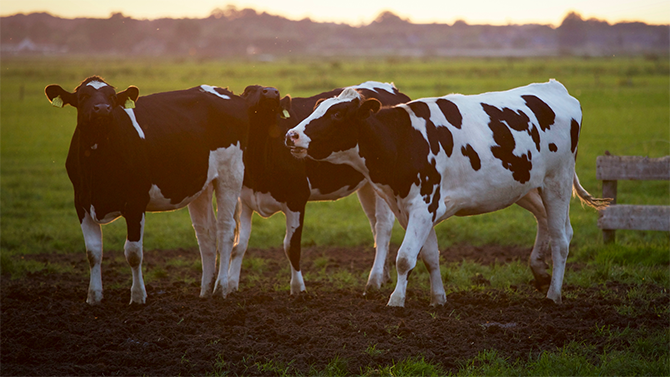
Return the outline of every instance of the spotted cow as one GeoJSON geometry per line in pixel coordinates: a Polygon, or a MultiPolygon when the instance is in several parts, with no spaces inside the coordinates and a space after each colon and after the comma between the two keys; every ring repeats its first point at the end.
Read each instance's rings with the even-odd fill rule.
{"type": "Polygon", "coordinates": [[[145,303],[146,295],[141,266],[143,258],[143,232],[146,211],[169,211],[188,206],[200,248],[203,269],[200,295],[204,297],[213,295],[226,296],[228,286],[228,263],[233,245],[235,229],[235,208],[241,189],[244,174],[243,151],[247,144],[249,113],[254,109],[245,100],[225,89],[204,85],[190,89],[149,95],[138,98],[140,92],[134,85],[119,93],[101,78],[94,76],[86,79],[71,93],[56,85],[48,85],[44,91],[52,104],[59,107],[68,104],[77,109],[77,123],[66,160],[66,169],[74,189],[74,205],[82,228],[90,269],[90,280],[87,303],[98,304],[103,297],[101,266],[103,251],[101,226],[123,216],[127,224],[127,238],[124,248],[126,258],[132,269],[131,303],[145,303]],[[216,281],[217,243],[221,264],[216,281]],[[216,194],[217,210],[215,215],[212,204],[212,194],[216,194]]]}
{"type": "Polygon", "coordinates": [[[374,186],[376,192],[386,200],[406,232],[396,259],[398,281],[387,305],[404,307],[407,279],[420,254],[430,273],[432,305],[444,305],[446,298],[439,270],[439,252],[434,225],[452,216],[467,216],[495,211],[516,203],[534,214],[538,224],[537,238],[531,254],[530,264],[537,281],[550,282],[546,297],[557,303],[561,303],[561,290],[569,243],[573,233],[569,219],[569,203],[572,189],[584,203],[597,208],[607,205],[609,200],[594,198],[582,188],[575,172],[575,163],[582,116],[580,104],[559,81],[551,80],[546,83],[534,84],[506,91],[467,96],[454,94],[438,98],[427,98],[383,109],[378,101],[364,98],[355,90],[346,90],[337,97],[322,102],[312,114],[286,134],[286,143],[296,157],[349,165],[364,175],[374,186]],[[553,263],[553,276],[548,275],[543,257],[550,252],[553,263]]]}
{"type": "MultiPolygon", "coordinates": [[[[240,204],[240,234],[238,242],[233,251],[229,274],[231,291],[238,289],[242,260],[248,244],[251,230],[251,222],[253,211],[266,218],[279,211],[284,213],[286,221],[286,232],[283,246],[291,265],[291,293],[295,294],[306,290],[300,267],[301,239],[306,203],[311,201],[335,200],[356,192],[370,223],[376,246],[375,260],[365,290],[379,288],[383,282],[390,279],[388,269],[384,269],[394,220],[393,214],[384,201],[376,195],[361,173],[348,166],[293,158],[284,144],[284,134],[309,115],[317,102],[340,94],[344,90],[340,88],[307,98],[285,96],[274,112],[270,106],[252,115],[248,149],[245,153],[245,175],[240,204]]],[[[376,82],[366,82],[353,87],[367,97],[376,99],[387,106],[411,100],[391,84],[376,82]]],[[[242,96],[252,95],[264,88],[249,86],[242,96]]]]}

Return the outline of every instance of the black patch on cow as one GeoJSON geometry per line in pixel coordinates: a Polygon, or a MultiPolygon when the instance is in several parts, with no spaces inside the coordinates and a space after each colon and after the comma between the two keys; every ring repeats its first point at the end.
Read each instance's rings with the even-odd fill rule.
{"type": "Polygon", "coordinates": [[[531,128],[530,126],[529,133],[532,139],[536,146],[537,151],[540,152],[540,136],[537,127],[533,124],[531,128]]]}
{"type": "Polygon", "coordinates": [[[417,117],[423,118],[426,123],[426,132],[431,151],[434,155],[438,153],[440,144],[449,158],[453,152],[453,136],[447,127],[443,126],[437,126],[432,122],[431,117],[430,109],[425,102],[410,102],[409,106],[417,117]]]}
{"type": "MultiPolygon", "coordinates": [[[[438,207],[439,209],[441,176],[436,167],[435,158],[430,156],[430,145],[421,132],[412,127],[410,115],[404,108],[396,107],[381,110],[375,116],[371,116],[361,131],[360,154],[364,159],[369,170],[371,180],[376,183],[390,186],[397,197],[407,197],[413,185],[417,185],[420,189],[420,194],[435,218],[438,207]]],[[[442,130],[447,127],[437,127],[442,130]]]]}
{"type": "Polygon", "coordinates": [[[437,99],[436,103],[450,124],[459,129],[461,128],[463,118],[457,105],[450,101],[442,98],[437,99]]]}
{"type": "Polygon", "coordinates": [[[532,157],[530,153],[517,156],[513,153],[516,145],[512,134],[509,128],[519,131],[528,131],[528,126],[529,118],[520,110],[518,114],[514,111],[508,108],[499,109],[488,104],[482,103],[481,105],[485,112],[489,115],[490,119],[489,127],[493,133],[493,138],[497,145],[492,146],[491,149],[493,156],[500,160],[504,168],[510,170],[513,174],[513,178],[519,182],[524,183],[530,180],[530,171],[532,168],[532,157]]]}
{"type": "Polygon", "coordinates": [[[571,138],[571,151],[574,153],[577,147],[578,143],[579,136],[580,130],[580,125],[575,119],[571,119],[571,128],[570,132],[571,138]]]}
{"type": "Polygon", "coordinates": [[[520,97],[522,97],[525,101],[528,107],[535,115],[540,125],[543,132],[551,128],[549,127],[554,124],[555,120],[555,114],[553,110],[546,103],[536,96],[532,95],[524,95],[520,97]]]}
{"type": "Polygon", "coordinates": [[[462,147],[461,150],[463,156],[468,157],[470,161],[472,168],[476,171],[478,171],[481,167],[481,161],[478,154],[477,153],[472,147],[470,144],[466,144],[468,145],[462,147]]]}
{"type": "Polygon", "coordinates": [[[344,188],[349,191],[354,189],[359,183],[365,179],[363,175],[348,165],[342,164],[334,164],[323,161],[316,161],[308,158],[305,162],[307,176],[312,189],[318,189],[321,194],[330,194],[344,188]]]}
{"type": "Polygon", "coordinates": [[[557,144],[551,143],[549,145],[549,150],[552,152],[557,152],[558,150],[557,146],[555,145],[557,144]]]}
{"type": "Polygon", "coordinates": [[[229,93],[231,100],[224,100],[202,92],[199,87],[188,90],[156,94],[138,98],[134,114],[147,139],[141,139],[124,110],[117,104],[104,124],[100,122],[84,122],[88,117],[78,108],[78,124],[73,137],[66,163],[66,167],[75,192],[75,204],[80,221],[93,204],[99,219],[112,212],[120,212],[128,221],[128,240],[133,241],[139,240],[139,220],[150,199],[149,190],[153,184],[159,187],[164,197],[175,205],[203,190],[207,175],[209,151],[239,143],[244,147],[248,133],[246,106],[243,100],[229,93]],[[105,135],[90,145],[87,134],[105,135]],[[97,128],[105,127],[92,133],[91,127],[97,128]]]}

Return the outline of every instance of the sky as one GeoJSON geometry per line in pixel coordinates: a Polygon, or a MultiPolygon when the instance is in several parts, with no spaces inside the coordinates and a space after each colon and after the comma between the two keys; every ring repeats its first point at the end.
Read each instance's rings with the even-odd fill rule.
{"type": "Polygon", "coordinates": [[[0,0],[0,17],[18,13],[47,12],[55,16],[67,18],[84,17],[107,18],[115,11],[137,19],[176,18],[207,18],[213,9],[233,5],[238,9],[249,8],[295,20],[306,18],[319,22],[346,23],[355,26],[368,24],[384,11],[389,11],[414,23],[442,23],[451,24],[458,20],[463,20],[469,24],[491,24],[495,25],[536,23],[559,26],[564,17],[571,11],[579,13],[584,19],[595,18],[607,21],[611,24],[624,21],[639,21],[651,24],[670,24],[670,0],[480,0],[334,0],[328,1],[316,0],[145,0],[0,0]]]}

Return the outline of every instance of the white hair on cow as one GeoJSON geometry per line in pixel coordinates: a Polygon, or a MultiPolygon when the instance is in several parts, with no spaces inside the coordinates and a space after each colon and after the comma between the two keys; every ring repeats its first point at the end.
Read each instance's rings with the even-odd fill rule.
{"type": "Polygon", "coordinates": [[[383,90],[391,94],[394,94],[395,87],[394,83],[385,83],[374,81],[368,81],[352,87],[356,89],[366,89],[374,92],[379,93],[378,89],[383,90]]]}
{"type": "Polygon", "coordinates": [[[360,94],[356,89],[352,87],[348,87],[343,90],[343,92],[336,98],[345,100],[349,99],[354,100],[352,99],[357,98],[361,99],[361,95],[360,94]]]}

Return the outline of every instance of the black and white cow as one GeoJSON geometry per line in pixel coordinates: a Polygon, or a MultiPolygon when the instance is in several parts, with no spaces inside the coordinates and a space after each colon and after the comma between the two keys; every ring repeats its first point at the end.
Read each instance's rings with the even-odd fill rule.
{"type": "Polygon", "coordinates": [[[415,266],[419,252],[431,276],[431,305],[441,305],[447,301],[439,270],[439,253],[434,225],[452,216],[467,216],[495,211],[516,203],[533,213],[538,223],[537,238],[531,256],[530,265],[537,280],[550,280],[547,297],[557,303],[561,303],[561,290],[569,245],[573,232],[569,219],[569,203],[573,189],[584,203],[597,208],[607,205],[609,200],[594,198],[582,188],[575,172],[575,163],[582,116],[580,104],[558,81],[551,80],[547,83],[533,84],[503,92],[494,92],[468,96],[455,94],[418,100],[384,109],[377,100],[362,98],[356,90],[346,90],[337,97],[322,102],[309,117],[287,133],[286,142],[294,156],[351,165],[372,182],[376,190],[388,203],[406,232],[396,260],[398,281],[387,305],[404,306],[408,274],[415,266]],[[553,276],[549,277],[543,257],[550,249],[553,262],[553,276]]]}
{"type": "Polygon", "coordinates": [[[244,176],[243,151],[247,144],[250,108],[246,100],[224,89],[204,85],[190,89],[149,95],[138,98],[139,90],[133,86],[119,93],[100,77],[94,76],[86,79],[71,93],[56,85],[46,86],[45,93],[54,106],[70,105],[77,108],[77,122],[66,162],[66,169],[74,188],[74,204],[82,227],[90,269],[90,280],[87,303],[98,304],[103,296],[101,265],[103,253],[101,226],[123,216],[127,224],[127,238],[124,253],[132,269],[131,303],[145,303],[146,294],[141,267],[143,256],[142,242],[146,211],[169,211],[188,206],[200,248],[203,270],[200,296],[205,297],[214,294],[226,297],[228,286],[228,263],[235,235],[235,209],[244,176]],[[217,244],[222,263],[215,283],[217,244]],[[212,194],[216,194],[217,214],[212,208],[212,194]]]}
{"type": "MultiPolygon", "coordinates": [[[[285,108],[290,112],[280,117],[268,107],[251,115],[249,144],[245,156],[245,173],[241,199],[241,223],[238,242],[233,251],[229,276],[230,290],[237,290],[242,261],[250,236],[252,215],[254,211],[266,218],[279,211],[285,213],[286,233],[283,246],[291,265],[291,294],[297,294],[306,290],[300,268],[301,238],[306,203],[310,201],[335,200],[357,192],[361,204],[369,220],[375,240],[376,250],[375,260],[365,289],[378,288],[389,278],[385,265],[394,219],[393,214],[384,200],[376,196],[362,174],[348,166],[310,160],[296,160],[284,144],[284,134],[310,114],[318,101],[336,96],[342,92],[341,88],[306,98],[282,98],[280,111],[285,108]]],[[[378,100],[385,105],[392,105],[409,101],[409,97],[399,92],[391,83],[367,82],[354,87],[366,96],[378,100]]],[[[243,97],[261,89],[248,86],[243,97]]]]}

